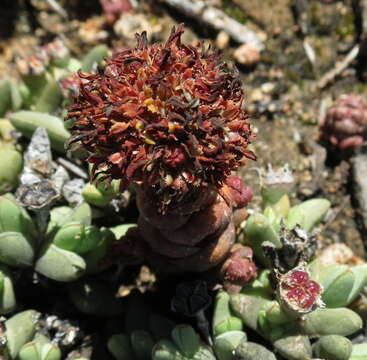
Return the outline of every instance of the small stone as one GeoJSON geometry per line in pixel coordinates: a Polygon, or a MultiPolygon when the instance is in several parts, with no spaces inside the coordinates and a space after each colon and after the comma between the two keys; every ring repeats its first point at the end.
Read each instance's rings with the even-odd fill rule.
{"type": "Polygon", "coordinates": [[[264,95],[262,91],[258,88],[257,88],[253,90],[250,96],[250,103],[263,101],[264,99],[264,95]]]}
{"type": "Polygon", "coordinates": [[[142,14],[137,14],[126,12],[128,13],[123,13],[114,25],[114,31],[118,37],[121,37],[128,40],[128,45],[135,43],[135,38],[134,33],[140,33],[145,30],[147,33],[148,40],[150,40],[153,32],[152,27],[145,16],[142,14]]]}
{"type": "Polygon", "coordinates": [[[221,50],[222,50],[228,47],[230,41],[230,37],[227,32],[223,31],[220,31],[217,36],[215,42],[217,48],[221,50]]]}
{"type": "Polygon", "coordinates": [[[273,92],[275,88],[275,84],[270,82],[266,82],[261,85],[261,89],[263,93],[268,94],[272,93],[273,92]]]}
{"type": "Polygon", "coordinates": [[[334,264],[338,264],[343,265],[345,264],[354,265],[362,264],[364,262],[362,260],[355,256],[353,252],[348,246],[343,243],[336,243],[331,245],[326,248],[319,254],[317,258],[323,266],[334,264]]]}
{"type": "Polygon", "coordinates": [[[251,66],[257,64],[260,60],[260,53],[258,48],[250,44],[244,44],[240,46],[235,50],[233,55],[235,59],[239,64],[247,66],[251,66]]]}

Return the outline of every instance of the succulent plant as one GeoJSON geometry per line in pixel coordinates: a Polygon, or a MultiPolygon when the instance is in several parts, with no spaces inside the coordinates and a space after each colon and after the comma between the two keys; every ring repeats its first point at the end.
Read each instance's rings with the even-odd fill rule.
{"type": "Polygon", "coordinates": [[[329,335],[327,336],[322,336],[313,346],[313,351],[315,355],[320,358],[327,360],[349,360],[352,352],[352,345],[351,341],[347,338],[337,335],[329,335]]]}
{"type": "Polygon", "coordinates": [[[27,343],[32,340],[36,332],[36,322],[39,314],[33,310],[27,310],[17,314],[13,316],[9,319],[5,321],[6,346],[5,350],[5,354],[11,359],[16,359],[22,347],[27,343]]]}
{"type": "Polygon", "coordinates": [[[20,350],[18,356],[18,360],[61,360],[61,352],[59,348],[56,344],[51,343],[46,337],[38,334],[36,334],[35,338],[31,341],[23,345],[20,350]]]}
{"type": "Polygon", "coordinates": [[[17,186],[18,182],[18,178],[21,172],[23,166],[23,162],[21,154],[15,150],[9,150],[3,149],[5,150],[0,150],[0,156],[2,160],[0,174],[0,194],[2,194],[13,190],[17,186]]]}
{"type": "Polygon", "coordinates": [[[351,93],[340,96],[332,107],[327,112],[325,117],[320,124],[321,136],[329,142],[333,146],[342,150],[360,145],[367,139],[367,102],[359,95],[351,93]]]}
{"type": "MultiPolygon", "coordinates": [[[[76,280],[85,274],[98,272],[108,265],[102,262],[109,245],[114,239],[113,232],[105,228],[99,228],[91,225],[91,209],[87,203],[83,203],[74,209],[66,207],[57,207],[51,210],[51,214],[45,237],[42,241],[35,225],[25,209],[21,207],[11,195],[0,196],[0,272],[2,304],[0,308],[0,313],[7,313],[15,308],[15,301],[11,273],[8,269],[23,267],[34,267],[35,271],[53,280],[64,282],[68,282],[76,280]]],[[[125,226],[120,231],[121,235],[129,228],[125,226]]],[[[87,283],[79,283],[79,287],[88,286],[87,283]]],[[[75,302],[82,301],[74,295],[75,302]]],[[[89,303],[86,298],[84,303],[87,307],[89,303]]]]}
{"type": "Polygon", "coordinates": [[[356,344],[352,345],[352,352],[350,357],[349,360],[362,360],[366,358],[367,358],[367,345],[366,343],[362,343],[360,344],[356,344]]]}
{"type": "MultiPolygon", "coordinates": [[[[311,231],[323,219],[331,204],[323,199],[311,199],[292,207],[288,198],[289,185],[285,186],[281,176],[273,176],[274,182],[262,182],[266,189],[262,191],[264,207],[263,213],[254,213],[242,225],[245,229],[238,239],[253,249],[256,258],[266,268],[259,271],[256,279],[242,288],[239,294],[229,294],[223,291],[219,292],[215,303],[213,321],[213,335],[225,334],[229,331],[239,331],[250,328],[272,343],[274,353],[266,349],[256,352],[265,358],[275,358],[274,352],[289,360],[309,359],[318,357],[328,359],[346,359],[351,356],[352,348],[350,342],[346,337],[355,333],[362,328],[362,320],[358,314],[347,308],[361,292],[367,282],[365,264],[354,266],[322,263],[315,255],[316,244],[311,231]],[[311,338],[319,339],[312,347],[311,338]]],[[[238,349],[259,346],[244,342],[229,359],[252,359],[248,355],[240,357],[238,349]]]]}
{"type": "Polygon", "coordinates": [[[106,63],[104,70],[97,74],[81,73],[79,94],[70,108],[67,119],[72,120],[70,145],[77,143],[90,154],[87,161],[92,165],[92,179],[108,184],[114,180],[119,180],[120,192],[130,185],[135,189],[140,216],[137,229],[126,234],[134,239],[121,240],[113,249],[117,262],[121,262],[139,252],[142,261],[146,260],[159,270],[170,273],[189,271],[203,272],[223,262],[229,254],[232,260],[227,262],[221,273],[227,281],[242,285],[251,280],[256,273],[251,257],[237,250],[230,253],[235,237],[232,215],[233,208],[245,206],[252,196],[251,190],[245,186],[239,177],[231,176],[231,171],[244,164],[246,159],[255,159],[253,153],[247,149],[252,137],[248,116],[241,108],[243,94],[237,74],[220,61],[217,54],[181,43],[182,25],[173,30],[166,43],[148,46],[146,33],[139,34],[136,49],[115,53],[106,63]]]}
{"type": "Polygon", "coordinates": [[[219,291],[216,297],[214,311],[213,319],[212,330],[214,336],[218,336],[225,333],[233,331],[241,331],[243,327],[243,324],[240,318],[233,316],[232,312],[231,312],[229,303],[230,299],[230,295],[224,291],[219,291]]]}
{"type": "MultiPolygon", "coordinates": [[[[349,338],[363,327],[361,316],[349,308],[367,284],[367,265],[323,264],[316,256],[317,240],[313,233],[331,207],[327,199],[311,199],[292,206],[289,195],[295,181],[288,167],[261,172],[262,210],[248,217],[246,210],[235,210],[245,207],[252,197],[252,190],[233,172],[255,156],[249,146],[254,136],[247,115],[243,110],[243,92],[237,71],[222,62],[218,54],[205,47],[186,45],[181,42],[183,28],[181,24],[164,44],[148,45],[146,33],[138,34],[136,49],[122,49],[106,60],[109,50],[105,45],[96,46],[81,60],[75,59],[59,39],[39,48],[37,55],[19,62],[22,83],[0,80],[0,115],[9,118],[0,121],[0,155],[3,159],[0,175],[0,208],[0,314],[12,315],[0,330],[0,355],[7,360],[61,360],[65,355],[61,342],[40,331],[35,309],[16,313],[17,282],[23,275],[22,268],[38,272],[41,283],[66,282],[62,286],[77,311],[107,324],[107,349],[116,360],[191,360],[274,360],[278,357],[287,360],[304,360],[318,358],[329,360],[359,360],[367,358],[367,344],[352,344],[349,338]],[[192,272],[208,272],[202,276],[214,277],[224,285],[215,296],[211,330],[208,321],[213,296],[202,279],[179,284],[170,304],[176,318],[189,316],[191,325],[176,323],[153,312],[150,303],[143,303],[143,296],[134,291],[122,299],[115,280],[124,266],[148,262],[159,272],[173,273],[192,272]],[[47,132],[53,150],[62,153],[76,145],[83,159],[87,156],[91,174],[89,184],[80,179],[79,200],[70,206],[54,206],[62,197],[63,176],[56,180],[51,176],[58,171],[52,161],[51,149],[41,141],[35,147],[38,157],[30,159],[28,150],[22,159],[20,145],[15,142],[14,129],[29,138],[47,132]],[[120,193],[127,188],[136,197],[139,214],[138,224],[122,224],[108,228],[97,226],[91,219],[104,217],[104,208],[120,193]],[[47,191],[56,190],[45,206],[35,195],[47,191]],[[20,191],[26,177],[38,178],[42,181],[31,184],[25,193],[20,191]],[[101,274],[112,262],[119,265],[115,273],[113,267],[101,274]],[[7,192],[15,189],[19,182],[17,198],[7,192]],[[236,223],[241,224],[242,230],[236,234],[236,223]],[[25,201],[33,196],[35,204],[25,201]]],[[[358,145],[366,140],[365,102],[354,93],[341,98],[328,113],[322,126],[323,137],[333,145],[342,149],[358,145]]],[[[124,1],[114,4],[101,0],[111,24],[124,1]]],[[[76,360],[87,360],[78,353],[76,360]]]]}
{"type": "Polygon", "coordinates": [[[30,138],[38,127],[42,127],[46,129],[50,139],[52,148],[57,151],[61,152],[65,152],[64,144],[66,140],[70,137],[70,133],[66,130],[60,118],[49,114],[40,112],[32,111],[27,111],[23,110],[11,114],[10,119],[13,126],[25,136],[30,138]]]}
{"type": "Polygon", "coordinates": [[[275,268],[281,272],[284,273],[294,268],[303,262],[307,262],[313,257],[316,250],[316,239],[312,236],[312,231],[325,217],[331,205],[328,200],[315,198],[303,202],[291,207],[288,194],[292,186],[293,178],[288,167],[282,168],[279,170],[274,170],[270,167],[267,172],[263,173],[261,178],[263,206],[263,211],[254,213],[242,224],[243,230],[239,238],[240,242],[252,248],[256,259],[269,268],[275,268]]]}

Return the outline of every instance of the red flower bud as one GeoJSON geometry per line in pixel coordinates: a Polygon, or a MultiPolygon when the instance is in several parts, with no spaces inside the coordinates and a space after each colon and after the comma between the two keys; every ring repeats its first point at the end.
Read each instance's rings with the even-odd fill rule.
{"type": "Polygon", "coordinates": [[[239,244],[235,244],[232,248],[229,254],[228,258],[223,265],[221,271],[221,275],[223,284],[227,291],[234,293],[239,292],[243,286],[247,284],[256,278],[257,272],[257,268],[252,259],[253,253],[251,248],[239,244]]]}

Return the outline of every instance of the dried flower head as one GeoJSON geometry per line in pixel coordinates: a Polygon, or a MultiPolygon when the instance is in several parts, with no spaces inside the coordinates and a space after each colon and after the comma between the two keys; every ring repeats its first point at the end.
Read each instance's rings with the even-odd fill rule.
{"type": "Polygon", "coordinates": [[[161,206],[183,197],[188,191],[204,186],[213,185],[220,188],[232,171],[245,164],[246,158],[255,159],[254,154],[247,149],[252,136],[247,114],[241,108],[244,95],[237,72],[221,61],[219,54],[202,46],[183,45],[180,40],[184,25],[180,25],[177,29],[173,29],[167,43],[148,46],[145,32],[138,36],[136,49],[118,52],[108,61],[105,68],[96,74],[79,74],[88,82],[80,84],[80,92],[75,104],[69,108],[68,119],[75,119],[72,129],[74,136],[69,143],[78,142],[90,153],[88,161],[93,164],[93,174],[100,172],[106,175],[100,179],[121,179],[121,191],[132,183],[153,189],[161,206]]]}
{"type": "Polygon", "coordinates": [[[344,149],[360,145],[367,139],[367,103],[361,96],[352,93],[343,95],[336,101],[335,105],[328,110],[326,115],[321,124],[321,131],[322,137],[329,141],[332,145],[341,149],[344,149]]]}
{"type": "Polygon", "coordinates": [[[321,296],[323,289],[321,285],[315,281],[310,279],[310,274],[301,266],[294,269],[285,274],[280,276],[277,292],[280,301],[287,309],[299,314],[302,315],[314,310],[318,307],[322,307],[324,305],[321,299],[321,296]]]}

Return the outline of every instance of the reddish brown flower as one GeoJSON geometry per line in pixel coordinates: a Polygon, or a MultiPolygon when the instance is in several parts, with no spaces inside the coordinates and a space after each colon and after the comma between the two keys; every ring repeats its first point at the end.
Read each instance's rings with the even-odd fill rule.
{"type": "Polygon", "coordinates": [[[290,271],[287,273],[281,276],[278,286],[278,295],[281,302],[288,309],[300,314],[304,314],[314,310],[318,307],[323,306],[321,299],[321,295],[323,290],[322,286],[315,281],[310,279],[309,273],[304,268],[300,267],[290,271]]]}
{"type": "Polygon", "coordinates": [[[157,201],[161,208],[180,199],[187,193],[204,186],[213,185],[219,189],[234,170],[245,163],[247,158],[255,159],[254,154],[247,149],[252,136],[247,114],[242,110],[243,92],[237,71],[231,69],[222,61],[217,53],[202,46],[182,45],[180,38],[183,31],[183,24],[174,29],[166,43],[148,46],[146,34],[137,35],[137,45],[135,49],[118,52],[109,59],[105,68],[96,74],[79,73],[80,77],[86,81],[81,82],[79,94],[74,105],[69,108],[68,119],[74,119],[72,143],[78,141],[90,154],[88,161],[93,164],[93,174],[103,173],[101,180],[121,179],[121,191],[131,183],[142,185],[156,193],[157,201]]]}

